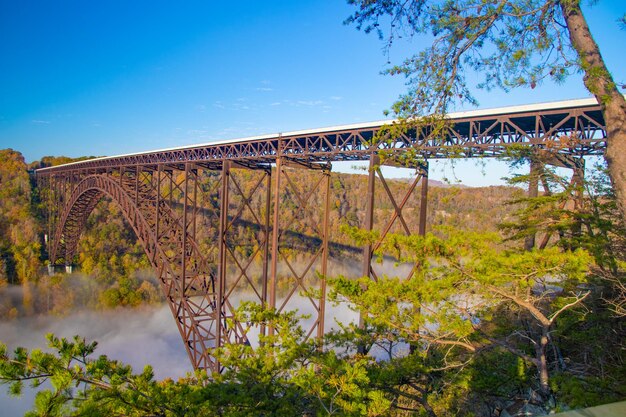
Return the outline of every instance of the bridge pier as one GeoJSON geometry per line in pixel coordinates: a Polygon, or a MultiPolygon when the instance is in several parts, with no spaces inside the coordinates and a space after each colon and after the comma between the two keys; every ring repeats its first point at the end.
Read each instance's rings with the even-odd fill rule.
{"type": "MultiPolygon", "coordinates": [[[[217,347],[223,346],[224,326],[227,314],[224,310],[224,303],[226,280],[226,253],[227,249],[226,244],[226,234],[228,226],[229,190],[230,169],[231,165],[231,161],[224,161],[222,164],[220,193],[220,211],[218,243],[218,267],[216,307],[215,306],[216,318],[216,343],[217,347]]],[[[220,369],[219,362],[216,362],[216,369],[220,369]]]]}
{"type": "MultiPolygon", "coordinates": [[[[314,321],[307,331],[307,337],[314,336],[320,338],[324,335],[325,315],[326,276],[328,272],[328,256],[330,200],[330,174],[332,167],[330,163],[313,163],[282,158],[277,158],[273,193],[274,197],[271,257],[271,270],[268,283],[269,299],[269,307],[279,312],[295,309],[304,310],[312,309],[314,321]],[[312,184],[302,184],[294,174],[303,169],[320,173],[312,184]],[[308,238],[308,242],[298,241],[295,235],[286,233],[292,228],[304,231],[308,238]],[[294,257],[293,252],[300,245],[316,245],[305,249],[313,253],[307,258],[302,251],[294,257]],[[287,194],[293,195],[291,201],[296,207],[286,208],[282,197],[287,194]],[[279,263],[285,267],[288,272],[286,276],[279,273],[279,263]],[[319,290],[319,298],[311,294],[319,290]],[[320,273],[321,279],[317,279],[315,271],[320,273]],[[298,298],[301,292],[305,296],[298,298]]],[[[271,336],[274,330],[269,327],[268,331],[271,336]]]]}

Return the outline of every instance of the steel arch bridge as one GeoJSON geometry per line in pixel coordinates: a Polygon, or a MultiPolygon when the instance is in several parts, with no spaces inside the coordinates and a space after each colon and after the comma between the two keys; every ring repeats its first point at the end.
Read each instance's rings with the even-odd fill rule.
{"type": "MultiPolygon", "coordinates": [[[[603,154],[606,144],[606,131],[600,107],[593,99],[585,99],[451,114],[443,137],[433,138],[426,128],[408,130],[394,136],[377,134],[388,121],[295,132],[94,159],[36,170],[36,176],[47,211],[49,260],[53,264],[73,264],[79,238],[89,215],[99,200],[106,196],[116,202],[140,241],[158,277],[194,368],[220,371],[220,365],[211,355],[211,349],[229,343],[248,343],[249,325],[232,320],[238,303],[236,291],[243,289],[249,299],[281,311],[290,307],[290,302],[302,292],[314,315],[307,335],[320,338],[324,335],[326,276],[329,256],[329,224],[331,163],[337,161],[370,161],[363,226],[369,230],[379,226],[381,241],[390,230],[408,234],[425,234],[429,159],[455,157],[492,157],[504,155],[509,147],[520,146],[553,151],[555,164],[575,169],[580,178],[582,156],[603,154]],[[380,169],[381,164],[393,165],[406,154],[413,156],[409,164],[419,173],[405,188],[400,196],[393,195],[380,169]],[[405,219],[408,198],[419,192],[419,230],[410,230],[405,219]],[[380,193],[394,207],[388,218],[374,220],[375,193],[380,193]],[[314,171],[316,180],[304,186],[294,179],[302,169],[314,171]],[[308,249],[296,263],[285,254],[303,247],[303,239],[308,249]],[[312,289],[318,290],[319,298],[310,295],[312,289]],[[243,187],[244,176],[252,186],[243,187]],[[304,235],[293,230],[306,230],[304,235]]],[[[361,248],[362,275],[376,278],[371,259],[379,243],[361,248]]],[[[262,327],[261,332],[273,332],[262,327]]]]}

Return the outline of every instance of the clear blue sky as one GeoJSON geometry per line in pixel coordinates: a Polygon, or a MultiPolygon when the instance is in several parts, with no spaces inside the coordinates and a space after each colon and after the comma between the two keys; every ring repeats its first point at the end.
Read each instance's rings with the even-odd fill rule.
{"type": "MultiPolygon", "coordinates": [[[[403,80],[379,74],[388,65],[379,40],[342,23],[352,10],[343,0],[257,1],[214,2],[204,1],[61,1],[0,0],[0,148],[10,147],[23,152],[28,162],[46,155],[110,155],[255,135],[382,119],[382,113],[403,90],[403,80]]],[[[626,31],[619,30],[616,19],[626,11],[623,0],[602,0],[588,11],[588,18],[608,65],[619,81],[626,81],[624,50],[626,31]]],[[[588,96],[578,76],[562,86],[544,85],[533,90],[519,90],[509,93],[477,93],[482,108],[584,97],[588,96]]],[[[419,43],[392,48],[391,60],[397,62],[419,43]]]]}

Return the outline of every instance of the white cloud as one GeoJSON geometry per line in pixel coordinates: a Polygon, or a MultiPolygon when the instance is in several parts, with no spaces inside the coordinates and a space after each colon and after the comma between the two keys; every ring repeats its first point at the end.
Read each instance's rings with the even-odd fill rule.
{"type": "Polygon", "coordinates": [[[51,122],[47,120],[42,120],[34,119],[36,120],[31,120],[31,123],[34,124],[50,124],[51,122]]]}
{"type": "Polygon", "coordinates": [[[207,130],[197,129],[191,129],[187,131],[187,134],[193,136],[199,136],[203,135],[207,133],[207,130]]]}
{"type": "Polygon", "coordinates": [[[324,104],[325,103],[321,100],[300,100],[296,102],[298,105],[311,106],[316,106],[324,104]]]}

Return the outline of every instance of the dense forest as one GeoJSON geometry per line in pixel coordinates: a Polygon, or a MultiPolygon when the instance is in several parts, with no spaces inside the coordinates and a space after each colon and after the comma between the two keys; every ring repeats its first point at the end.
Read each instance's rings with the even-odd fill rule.
{"type": "Polygon", "coordinates": [[[0,292],[0,317],[11,318],[40,314],[66,314],[76,308],[109,308],[128,305],[133,306],[162,301],[156,282],[149,272],[149,264],[131,229],[124,221],[115,204],[108,201],[101,201],[91,215],[86,231],[80,242],[80,274],[69,275],[58,273],[50,276],[47,271],[44,235],[43,212],[45,208],[39,200],[38,193],[32,172],[36,168],[66,163],[74,160],[66,157],[46,157],[27,166],[21,153],[9,149],[0,151],[0,292]]]}
{"type": "MultiPolygon", "coordinates": [[[[415,266],[410,278],[386,277],[377,281],[348,276],[329,277],[332,300],[364,314],[364,327],[347,324],[321,342],[307,338],[296,312],[278,313],[245,303],[239,311],[241,321],[274,327],[274,334],[261,338],[258,348],[245,345],[227,346],[214,352],[225,369],[219,374],[198,373],[178,381],[156,381],[149,366],[139,374],[114,360],[93,355],[97,345],[82,339],[66,340],[49,336],[49,351],[18,349],[12,354],[0,348],[0,382],[8,383],[12,392],[18,394],[24,382],[52,384],[38,395],[32,415],[157,415],[286,416],[307,415],[370,416],[447,415],[484,416],[542,415],[548,412],[612,402],[626,398],[625,329],[625,237],[612,190],[602,167],[591,168],[584,183],[573,181],[544,165],[534,180],[544,186],[538,197],[528,198],[519,186],[478,188],[434,186],[428,191],[427,236],[390,234],[376,253],[415,266]],[[527,241],[532,235],[536,244],[530,249],[527,241]]],[[[5,150],[0,152],[0,314],[4,320],[38,314],[66,314],[76,308],[103,309],[160,302],[162,296],[142,249],[114,202],[103,200],[96,207],[79,242],[78,273],[47,275],[42,206],[29,169],[65,162],[66,158],[47,158],[29,165],[17,151],[5,150]]],[[[358,248],[376,239],[375,233],[365,233],[362,195],[366,194],[366,175],[331,174],[331,241],[343,246],[358,248]]],[[[382,219],[394,209],[383,197],[376,201],[375,218],[382,219]]],[[[389,181],[393,194],[406,185],[406,180],[389,181]]],[[[523,185],[534,178],[515,175],[511,182],[523,185]]],[[[407,214],[408,226],[416,231],[418,216],[407,214]]],[[[304,173],[295,180],[305,184],[312,180],[304,173]]],[[[308,234],[296,224],[293,233],[308,234]]],[[[416,195],[408,206],[418,207],[416,195]]],[[[350,250],[335,255],[349,258],[350,250]]]]}

